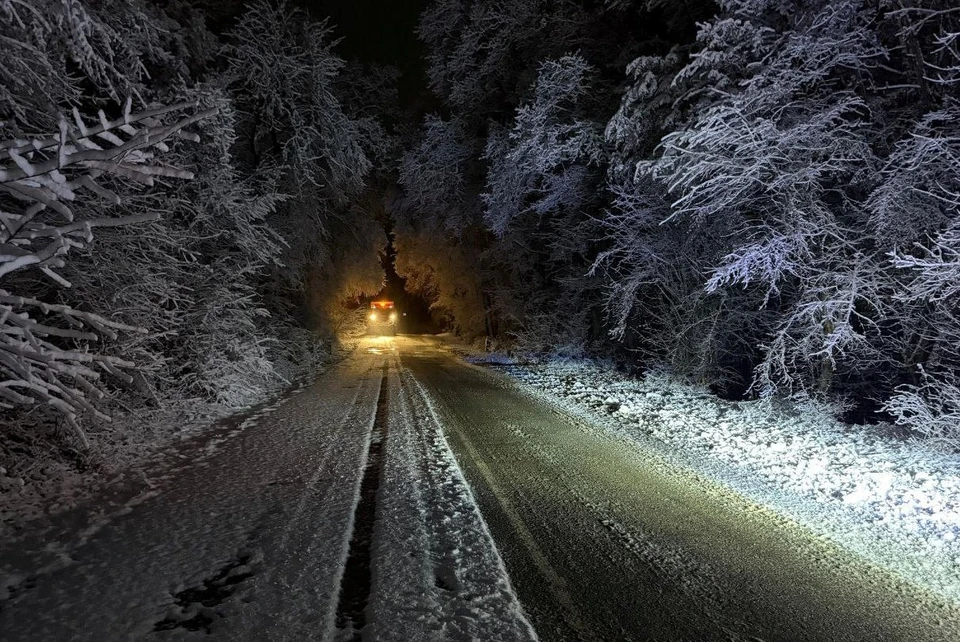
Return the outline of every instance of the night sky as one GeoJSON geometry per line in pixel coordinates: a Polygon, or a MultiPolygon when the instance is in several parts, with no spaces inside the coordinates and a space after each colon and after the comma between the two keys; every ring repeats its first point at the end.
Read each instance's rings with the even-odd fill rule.
{"type": "Polygon", "coordinates": [[[429,4],[428,0],[353,0],[349,2],[334,0],[295,0],[296,4],[305,8],[318,19],[329,18],[331,24],[335,26],[335,36],[342,39],[336,50],[338,55],[347,60],[355,59],[363,62],[384,64],[398,68],[403,74],[399,86],[401,102],[407,105],[419,99],[427,92],[422,48],[416,34],[416,28],[420,12],[429,4]]]}

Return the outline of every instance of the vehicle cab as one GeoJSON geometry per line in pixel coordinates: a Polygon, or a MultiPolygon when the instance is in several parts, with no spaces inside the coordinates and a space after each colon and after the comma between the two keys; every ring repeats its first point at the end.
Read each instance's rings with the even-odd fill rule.
{"type": "Polygon", "coordinates": [[[367,326],[369,334],[386,335],[395,336],[397,331],[397,319],[398,315],[393,301],[381,300],[376,301],[372,301],[370,305],[370,310],[367,316],[367,326]]]}

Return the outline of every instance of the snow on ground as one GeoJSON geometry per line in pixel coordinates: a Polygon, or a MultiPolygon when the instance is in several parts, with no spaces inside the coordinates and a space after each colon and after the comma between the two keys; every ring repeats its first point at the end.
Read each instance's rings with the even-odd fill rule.
{"type": "Polygon", "coordinates": [[[159,451],[174,443],[196,435],[228,414],[228,408],[195,400],[189,400],[161,410],[153,409],[124,416],[115,416],[114,421],[88,433],[90,448],[71,459],[61,456],[51,444],[43,444],[40,439],[27,447],[27,453],[19,460],[0,465],[0,538],[18,532],[26,524],[45,515],[54,515],[76,506],[93,492],[117,480],[124,473],[144,465],[159,451]]]}
{"type": "Polygon", "coordinates": [[[552,400],[631,440],[677,458],[760,502],[776,507],[808,527],[875,562],[952,599],[960,601],[960,458],[939,452],[919,442],[896,437],[888,427],[847,426],[814,407],[777,408],[761,402],[732,402],[721,400],[704,389],[682,383],[662,373],[652,373],[639,380],[619,374],[611,366],[595,362],[561,360],[510,365],[504,357],[483,355],[467,359],[503,371],[552,400]]]}
{"type": "Polygon", "coordinates": [[[196,635],[211,639],[346,640],[364,639],[529,642],[537,639],[514,593],[496,546],[422,390],[396,357],[392,344],[372,339],[314,383],[250,414],[228,419],[195,439],[181,441],[150,463],[128,470],[123,481],[103,490],[77,510],[29,524],[23,532],[0,542],[0,635],[3,640],[107,640],[182,639],[196,635]],[[372,538],[357,536],[366,475],[382,479],[374,502],[372,538]],[[371,562],[369,583],[351,572],[354,541],[371,562]],[[368,619],[362,631],[354,629],[348,587],[360,587],[360,607],[368,619]],[[384,444],[377,458],[372,456],[376,442],[384,444]]]}
{"type": "Polygon", "coordinates": [[[368,639],[398,640],[531,641],[538,639],[518,601],[496,546],[425,394],[408,371],[402,370],[391,377],[390,420],[386,443],[386,459],[377,510],[378,516],[374,556],[375,577],[371,598],[372,612],[376,614],[368,639]]]}
{"type": "MultiPolygon", "coordinates": [[[[44,516],[52,516],[77,506],[97,492],[152,465],[168,449],[185,440],[193,438],[215,428],[227,417],[269,414],[276,406],[276,400],[286,398],[304,387],[305,381],[284,390],[264,391],[261,397],[247,406],[231,407],[199,399],[182,399],[166,403],[163,408],[143,408],[133,412],[114,413],[113,421],[87,430],[90,448],[78,452],[43,437],[32,438],[15,449],[9,447],[10,458],[3,458],[4,451],[0,450],[0,540],[18,533],[29,523],[44,516]],[[275,400],[263,402],[263,398],[275,400]]],[[[353,333],[346,333],[335,350],[331,360],[343,360],[355,349],[357,340],[353,333]]]]}
{"type": "Polygon", "coordinates": [[[205,638],[283,640],[332,639],[333,618],[363,455],[367,447],[380,377],[363,361],[347,360],[336,373],[244,418],[234,418],[196,439],[183,441],[141,472],[145,476],[139,485],[129,480],[85,503],[82,509],[32,523],[24,535],[0,544],[0,634],[2,640],[125,640],[205,638]]]}

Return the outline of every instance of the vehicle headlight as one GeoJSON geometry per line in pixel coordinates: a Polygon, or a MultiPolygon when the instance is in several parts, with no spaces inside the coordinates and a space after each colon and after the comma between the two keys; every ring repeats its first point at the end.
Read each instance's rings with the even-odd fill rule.
{"type": "Polygon", "coordinates": [[[375,321],[377,320],[377,314],[375,313],[371,313],[369,319],[375,321]]]}
{"type": "Polygon", "coordinates": [[[396,319],[396,313],[391,313],[389,317],[390,322],[391,321],[395,321],[396,319]]]}

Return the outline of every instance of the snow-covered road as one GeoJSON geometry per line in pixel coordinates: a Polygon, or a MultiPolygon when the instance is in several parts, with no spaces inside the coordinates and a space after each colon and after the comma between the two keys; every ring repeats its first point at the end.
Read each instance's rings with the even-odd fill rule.
{"type": "Polygon", "coordinates": [[[0,557],[0,638],[3,642],[81,640],[97,641],[206,638],[229,640],[341,640],[368,639],[399,640],[531,640],[535,637],[517,602],[495,548],[439,430],[427,411],[419,389],[402,370],[393,339],[373,339],[314,383],[257,414],[180,445],[145,473],[142,484],[112,489],[83,508],[34,527],[16,541],[4,542],[0,557]]]}
{"type": "Polygon", "coordinates": [[[427,340],[409,338],[402,349],[404,365],[425,390],[502,553],[520,599],[542,640],[773,641],[960,641],[960,607],[837,546],[785,516],[611,431],[591,416],[500,373],[478,367],[468,367],[427,340]]]}
{"type": "Polygon", "coordinates": [[[146,471],[141,482],[110,489],[83,508],[35,526],[0,548],[0,637],[3,641],[199,639],[272,640],[508,641],[541,640],[687,640],[960,641],[960,608],[842,550],[782,516],[597,426],[502,374],[463,363],[437,339],[423,337],[367,338],[356,352],[312,384],[249,417],[238,418],[205,435],[182,443],[146,471]]]}

